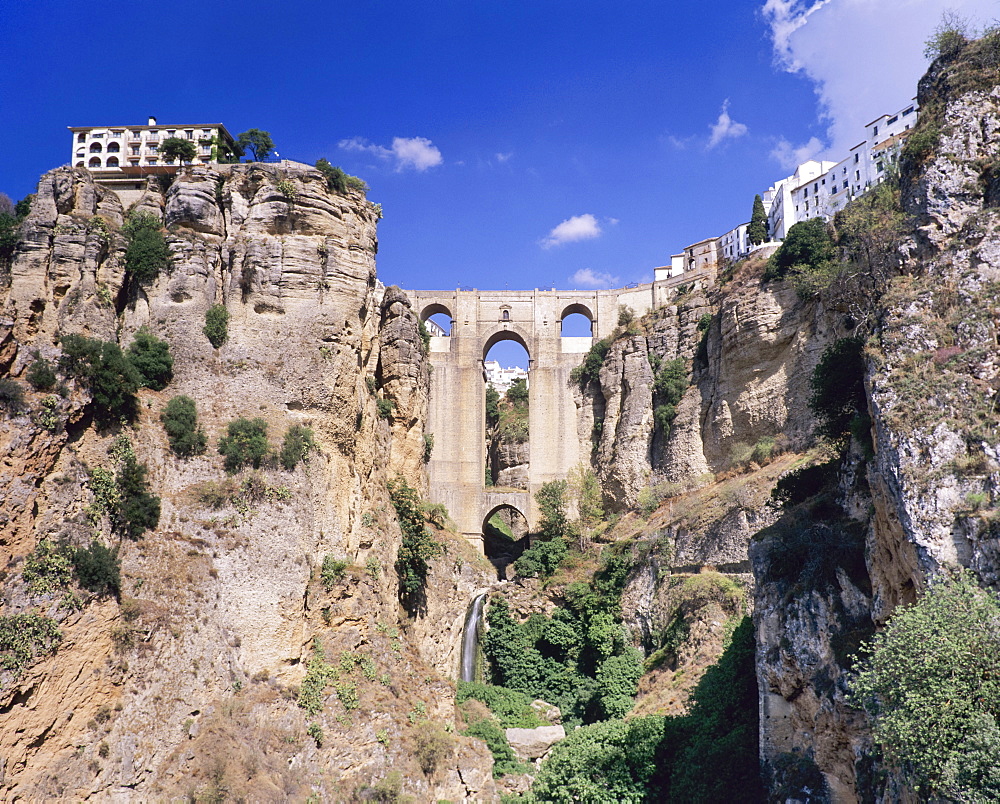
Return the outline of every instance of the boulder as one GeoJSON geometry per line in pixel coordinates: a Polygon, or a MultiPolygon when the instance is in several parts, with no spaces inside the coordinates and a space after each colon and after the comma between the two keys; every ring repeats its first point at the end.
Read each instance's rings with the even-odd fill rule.
{"type": "Polygon", "coordinates": [[[550,725],[532,729],[516,728],[506,728],[506,735],[511,747],[519,760],[527,761],[543,757],[554,744],[565,738],[566,734],[562,725],[550,725]]]}

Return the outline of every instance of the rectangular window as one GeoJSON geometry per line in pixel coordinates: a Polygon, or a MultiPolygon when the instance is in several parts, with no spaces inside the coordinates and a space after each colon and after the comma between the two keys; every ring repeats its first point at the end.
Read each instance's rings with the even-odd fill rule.
{"type": "Polygon", "coordinates": [[[905,116],[910,114],[914,111],[914,107],[911,106],[905,110],[901,113],[905,116]]]}
{"type": "Polygon", "coordinates": [[[873,127],[873,136],[878,136],[878,127],[877,125],[873,127]]]}
{"type": "Polygon", "coordinates": [[[856,181],[860,181],[860,171],[856,171],[856,181]]]}
{"type": "Polygon", "coordinates": [[[137,159],[130,159],[130,165],[134,167],[140,166],[139,165],[141,160],[137,159]]]}
{"type": "Polygon", "coordinates": [[[156,165],[158,160],[156,158],[150,157],[148,158],[147,159],[147,164],[150,165],[156,165]]]}
{"type": "Polygon", "coordinates": [[[212,130],[210,129],[203,129],[202,133],[204,137],[211,137],[212,135],[212,130]]]}
{"type": "Polygon", "coordinates": [[[186,130],[185,132],[186,138],[190,140],[193,139],[194,135],[194,131],[192,130],[186,130]]]}
{"type": "Polygon", "coordinates": [[[176,132],[176,130],[166,130],[166,133],[167,137],[171,137],[175,136],[176,132]]]}
{"type": "Polygon", "coordinates": [[[887,121],[887,125],[890,125],[896,123],[898,119],[898,116],[892,116],[894,117],[888,119],[887,121]]]}
{"type": "Polygon", "coordinates": [[[94,139],[102,139],[104,138],[104,134],[103,132],[101,133],[92,133],[91,136],[94,139]]]}
{"type": "Polygon", "coordinates": [[[123,135],[124,131],[122,130],[112,130],[111,135],[115,137],[119,137],[123,135]]]}
{"type": "Polygon", "coordinates": [[[140,147],[138,146],[132,146],[131,151],[132,155],[136,155],[136,156],[140,154],[140,147]]]}
{"type": "Polygon", "coordinates": [[[819,184],[818,183],[814,183],[814,194],[817,193],[818,193],[819,184]]]}
{"type": "Polygon", "coordinates": [[[854,158],[854,162],[856,165],[859,161],[859,154],[855,153],[854,158]]]}
{"type": "Polygon", "coordinates": [[[843,183],[843,187],[842,189],[846,190],[848,187],[848,182],[846,179],[843,183]]]}

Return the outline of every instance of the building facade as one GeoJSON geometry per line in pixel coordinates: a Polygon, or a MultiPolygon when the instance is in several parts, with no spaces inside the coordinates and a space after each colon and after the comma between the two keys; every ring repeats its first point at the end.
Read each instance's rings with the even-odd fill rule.
{"type": "Polygon", "coordinates": [[[196,145],[196,156],[189,164],[217,164],[222,151],[235,149],[235,140],[222,124],[175,125],[163,126],[157,124],[156,118],[150,116],[146,125],[86,127],[68,127],[72,135],[72,165],[112,176],[138,176],[174,172],[179,166],[174,159],[164,160],[157,151],[163,140],[174,137],[191,141],[196,145]]]}

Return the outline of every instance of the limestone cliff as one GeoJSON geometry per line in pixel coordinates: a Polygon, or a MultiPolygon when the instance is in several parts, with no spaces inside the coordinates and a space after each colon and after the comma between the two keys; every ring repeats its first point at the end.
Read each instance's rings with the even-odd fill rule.
{"type": "Polygon", "coordinates": [[[60,168],[42,177],[9,272],[0,286],[0,367],[25,393],[26,407],[0,419],[0,546],[7,569],[2,614],[37,610],[57,619],[62,639],[54,656],[0,679],[5,728],[0,735],[0,787],[10,799],[162,798],[220,794],[277,800],[348,796],[361,788],[397,784],[419,799],[491,799],[490,758],[482,743],[446,734],[442,723],[450,722],[462,618],[471,592],[488,584],[491,569],[459,542],[430,566],[427,608],[443,626],[431,629],[399,612],[394,563],[401,536],[385,481],[398,474],[422,489],[428,375],[415,317],[401,291],[379,287],[374,270],[376,208],[355,191],[332,193],[317,169],[285,163],[186,168],[170,183],[151,180],[136,206],[164,223],[171,265],[152,281],[140,283],[126,273],[123,204],[82,170],[60,168]],[[43,539],[78,547],[110,534],[94,512],[93,468],[110,466],[124,442],[131,445],[162,505],[158,528],[121,545],[122,601],[84,594],[73,603],[64,590],[32,591],[21,578],[26,559],[43,539]],[[57,394],[32,390],[23,380],[36,356],[56,361],[60,336],[77,333],[127,346],[142,326],[171,345],[174,379],[163,392],[142,390],[136,423],[102,430],[92,426],[89,390],[71,378],[57,394]],[[273,449],[293,423],[311,427],[317,447],[292,471],[272,460],[227,482],[215,444],[237,417],[264,420],[273,449]],[[185,460],[171,453],[159,417],[168,399],[180,393],[194,398],[210,449],[185,460]],[[311,718],[297,703],[297,692],[319,650],[334,672],[311,718]],[[214,349],[202,331],[211,306],[224,305],[229,317],[227,342],[214,349]],[[325,557],[340,562],[338,573],[319,580],[325,557]],[[430,742],[437,747],[432,762],[419,749],[430,742]]]}

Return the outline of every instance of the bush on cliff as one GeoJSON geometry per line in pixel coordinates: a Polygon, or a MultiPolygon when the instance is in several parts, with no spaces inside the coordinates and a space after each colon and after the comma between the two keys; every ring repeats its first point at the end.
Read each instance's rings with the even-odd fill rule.
{"type": "Polygon", "coordinates": [[[152,280],[169,265],[170,252],[162,233],[160,221],[152,214],[141,212],[129,214],[121,230],[126,237],[125,270],[139,282],[147,282],[152,280]]]}
{"type": "Polygon", "coordinates": [[[915,605],[898,609],[885,629],[862,648],[863,665],[849,686],[855,701],[864,707],[873,719],[873,736],[891,762],[895,763],[923,800],[1000,801],[1000,693],[1000,599],[993,593],[979,588],[972,573],[965,571],[935,581],[915,605]]]}
{"type": "Polygon", "coordinates": [[[196,405],[193,399],[183,395],[171,398],[161,415],[161,421],[167,434],[171,450],[177,455],[183,457],[189,457],[204,453],[207,441],[204,431],[198,427],[196,405]]]}
{"type": "Polygon", "coordinates": [[[87,385],[91,393],[94,418],[103,427],[123,420],[132,421],[137,413],[137,399],[135,395],[142,382],[140,374],[127,359],[117,344],[73,334],[61,337],[62,355],[59,361],[60,369],[66,374],[77,378],[87,385]]]}
{"type": "Polygon", "coordinates": [[[127,360],[139,374],[141,386],[158,391],[163,390],[172,379],[173,358],[170,353],[168,343],[155,337],[144,326],[136,332],[134,338],[127,351],[127,360]]]}
{"type": "Polygon", "coordinates": [[[228,332],[229,314],[227,308],[221,304],[215,304],[206,311],[205,318],[206,322],[203,331],[213,347],[218,348],[222,346],[228,339],[228,332]]]}
{"type": "Polygon", "coordinates": [[[240,418],[227,424],[227,434],[219,439],[218,452],[224,456],[224,468],[230,474],[235,473],[248,464],[258,469],[269,451],[267,436],[267,424],[261,417],[251,420],[240,418]]]}
{"type": "Polygon", "coordinates": [[[401,602],[409,612],[414,613],[423,608],[425,587],[428,569],[427,561],[441,553],[443,547],[433,537],[425,526],[425,518],[418,493],[401,478],[397,478],[386,485],[402,531],[402,539],[395,564],[400,583],[399,592],[401,602]]]}
{"type": "Polygon", "coordinates": [[[834,246],[828,224],[821,218],[812,218],[797,223],[790,227],[782,244],[769,260],[764,275],[764,280],[774,280],[783,278],[793,272],[807,273],[824,270],[834,257],[834,246]]]}

